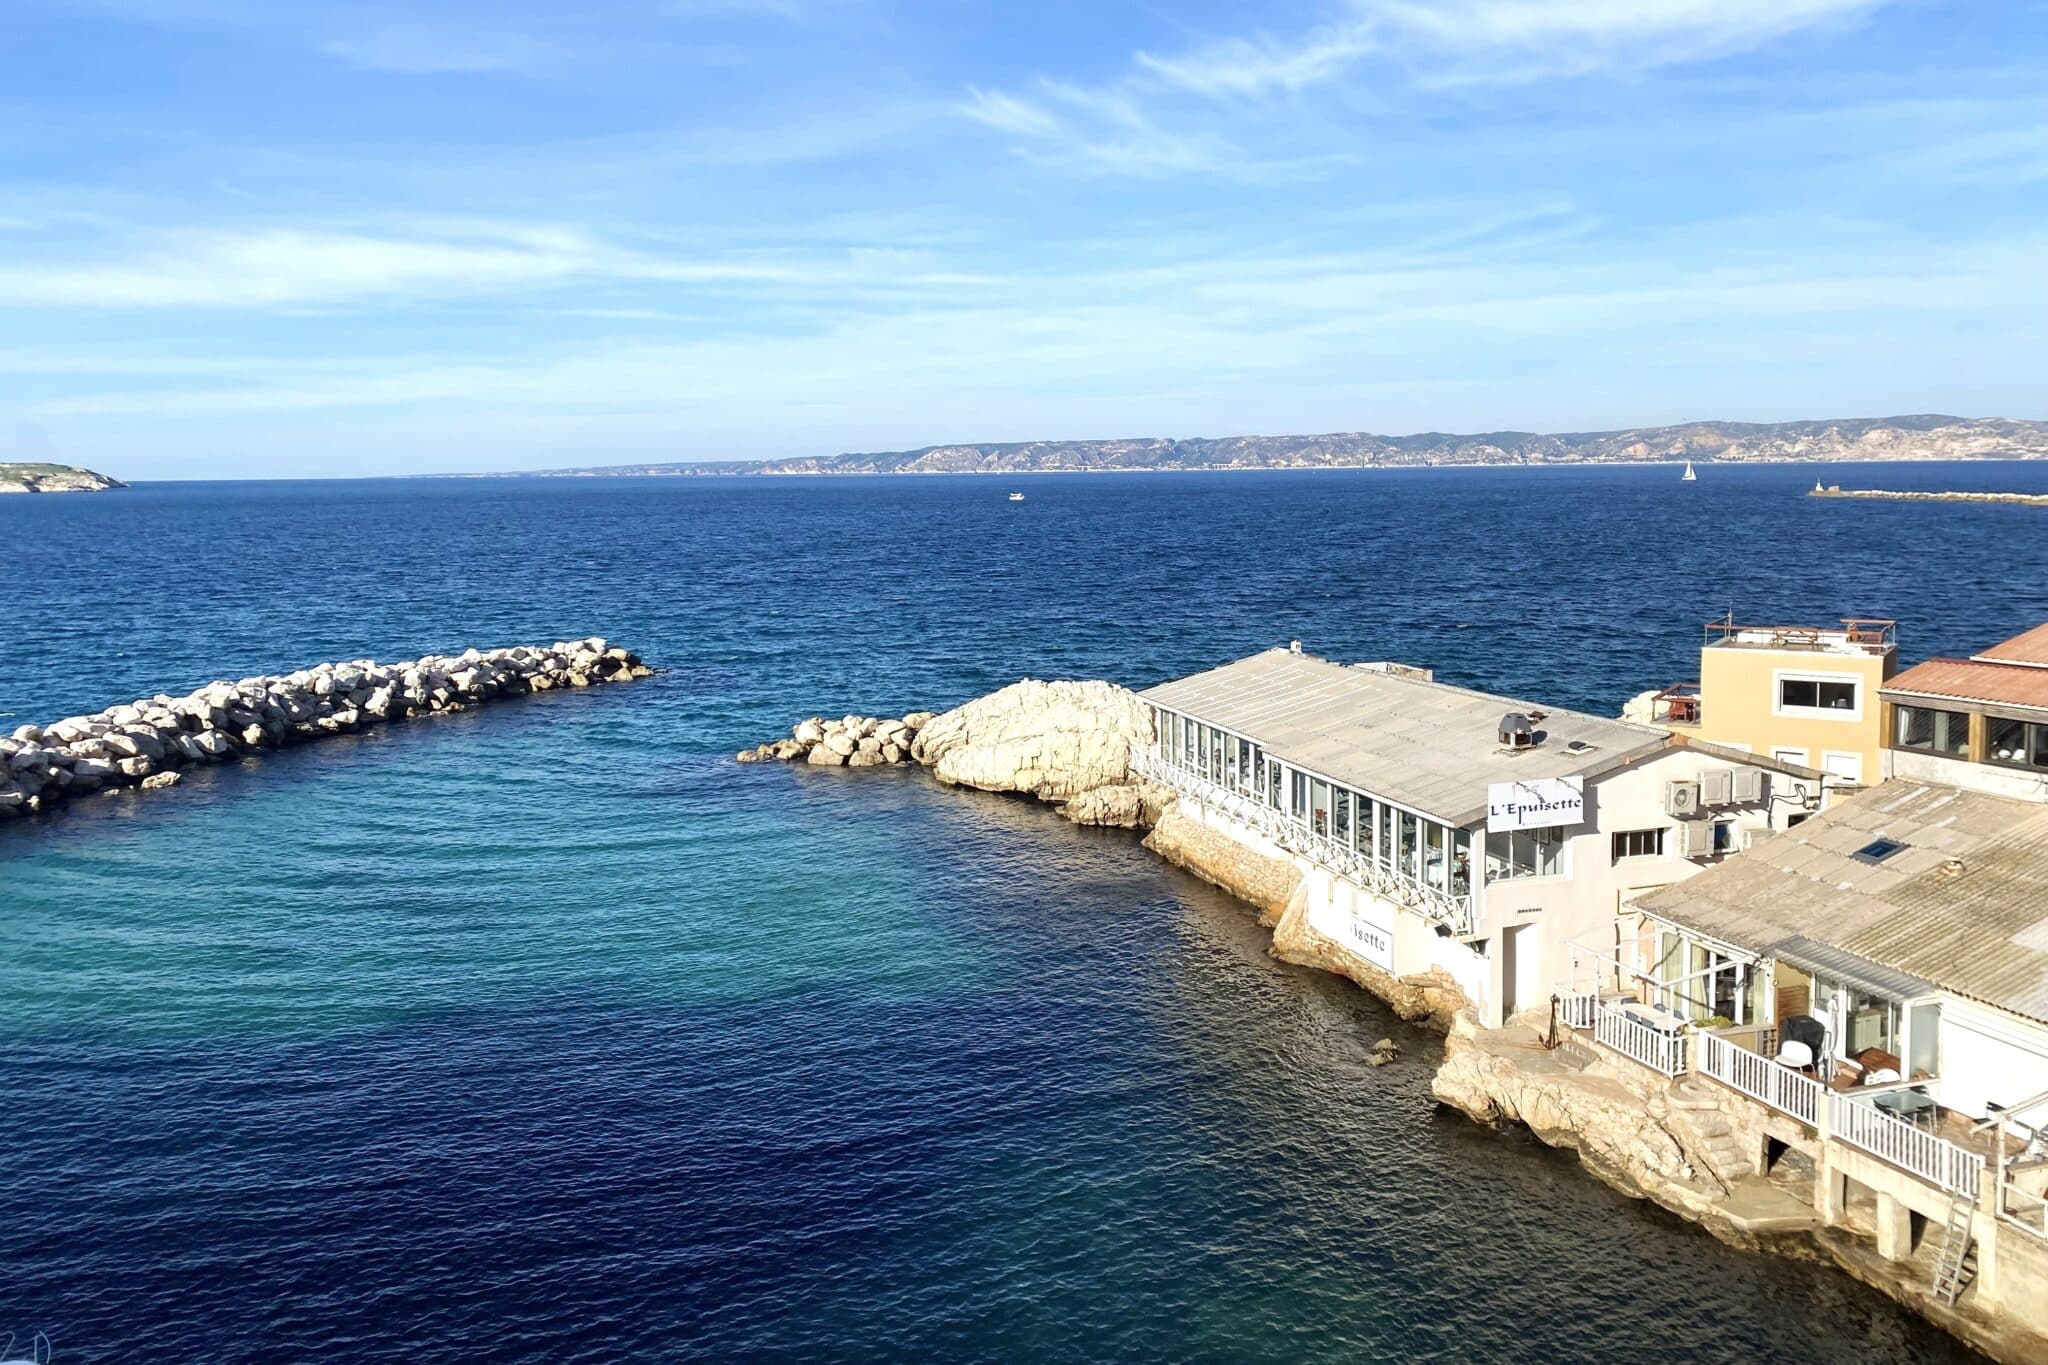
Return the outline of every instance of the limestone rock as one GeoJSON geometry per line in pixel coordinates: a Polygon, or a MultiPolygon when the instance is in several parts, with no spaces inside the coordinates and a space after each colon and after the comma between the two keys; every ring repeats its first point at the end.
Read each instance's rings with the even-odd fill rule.
{"type": "Polygon", "coordinates": [[[146,790],[156,790],[177,786],[183,781],[183,774],[175,771],[159,772],[146,778],[139,785],[146,790]]]}
{"type": "Polygon", "coordinates": [[[911,749],[912,758],[932,768],[939,781],[987,790],[1021,792],[1049,800],[1068,800],[1092,789],[1128,783],[1132,746],[1151,743],[1150,711],[1133,693],[1108,682],[1046,682],[1024,680],[936,717],[920,728],[911,749]]]}
{"type": "Polygon", "coordinates": [[[847,753],[820,743],[809,751],[807,758],[809,764],[819,766],[845,766],[848,761],[847,753]]]}

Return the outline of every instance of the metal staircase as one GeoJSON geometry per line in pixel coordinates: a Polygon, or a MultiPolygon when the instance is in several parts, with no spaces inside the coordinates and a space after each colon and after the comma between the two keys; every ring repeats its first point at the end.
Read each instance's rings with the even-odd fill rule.
{"type": "Polygon", "coordinates": [[[1934,1293],[1947,1305],[1954,1306],[1963,1288],[1963,1271],[1971,1240],[1972,1218],[1975,1201],[1963,1195],[1952,1196],[1944,1241],[1939,1251],[1933,1282],[1934,1293]]]}

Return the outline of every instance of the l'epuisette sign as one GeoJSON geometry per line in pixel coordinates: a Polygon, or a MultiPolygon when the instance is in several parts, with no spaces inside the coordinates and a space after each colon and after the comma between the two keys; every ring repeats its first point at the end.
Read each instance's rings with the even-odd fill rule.
{"type": "Polygon", "coordinates": [[[1489,784],[1487,828],[1492,832],[1575,825],[1582,822],[1584,814],[1583,778],[1575,777],[1535,779],[1489,784]]]}

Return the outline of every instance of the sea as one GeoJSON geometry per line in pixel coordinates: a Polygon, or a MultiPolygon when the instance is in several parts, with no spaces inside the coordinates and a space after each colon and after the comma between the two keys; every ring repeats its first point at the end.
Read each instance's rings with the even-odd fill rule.
{"type": "Polygon", "coordinates": [[[1694,677],[1703,622],[1896,617],[1905,658],[1972,651],[2048,618],[2048,512],[2020,506],[1810,500],[1811,484],[2048,491],[2048,465],[1707,466],[1687,485],[1672,466],[972,477],[422,480],[144,484],[119,493],[0,499],[0,729],[311,662],[606,635],[663,670],[648,681],[517,700],[196,772],[174,793],[100,795],[0,829],[0,1337],[47,1333],[57,1361],[1480,1361],[1921,1362],[1963,1358],[1959,1344],[1829,1267],[1739,1251],[1589,1178],[1572,1157],[1438,1109],[1428,1092],[1440,1045],[1343,980],[1274,962],[1250,910],[1146,854],[1132,833],[1081,829],[1022,799],[939,788],[920,772],[736,765],[732,754],[810,715],[942,709],[1024,676],[1149,684],[1292,640],[1327,658],[1423,663],[1443,679],[1611,715],[1631,693],[1694,677]],[[1366,1059],[1383,1036],[1405,1051],[1384,1069],[1366,1059]]]}

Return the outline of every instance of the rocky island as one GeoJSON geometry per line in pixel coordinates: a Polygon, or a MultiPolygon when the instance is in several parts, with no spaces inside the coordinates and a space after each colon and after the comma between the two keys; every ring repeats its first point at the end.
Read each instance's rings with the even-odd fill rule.
{"type": "Polygon", "coordinates": [[[384,665],[368,659],[318,665],[290,673],[215,682],[179,698],[163,694],[44,725],[21,725],[0,740],[0,822],[48,810],[63,801],[96,791],[131,786],[154,790],[178,785],[185,769],[418,716],[457,712],[501,698],[645,678],[653,672],[637,655],[598,636],[582,640],[439,655],[384,665]]]}
{"type": "Polygon", "coordinates": [[[124,488],[125,484],[90,470],[48,463],[0,462],[0,494],[56,493],[67,492],[96,492],[124,488]]]}

